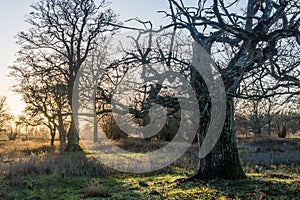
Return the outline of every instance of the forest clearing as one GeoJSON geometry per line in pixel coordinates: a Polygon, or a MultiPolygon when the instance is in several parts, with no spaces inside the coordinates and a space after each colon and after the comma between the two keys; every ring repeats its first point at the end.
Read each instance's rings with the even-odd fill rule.
{"type": "Polygon", "coordinates": [[[300,0],[160,0],[160,4],[144,0],[37,0],[19,1],[20,5],[18,12],[12,0],[0,2],[4,37],[0,61],[1,78],[0,91],[0,199],[42,199],[121,199],[172,199],[176,200],[201,199],[252,199],[256,200],[273,199],[300,199],[300,0]],[[19,11],[24,13],[20,25],[11,23],[10,19],[20,19],[19,11]],[[13,62],[6,58],[6,52],[14,51],[13,62]]]}
{"type": "MultiPolygon", "coordinates": [[[[300,147],[300,138],[274,139],[245,139],[237,143],[243,168],[248,178],[234,181],[217,179],[209,181],[187,182],[181,181],[194,174],[197,169],[197,145],[192,145],[189,149],[180,159],[170,166],[161,170],[142,175],[119,172],[102,165],[98,160],[93,159],[87,151],[68,153],[58,152],[58,146],[52,148],[47,141],[8,141],[0,143],[0,169],[1,173],[0,198],[5,199],[123,199],[228,199],[298,199],[300,192],[300,160],[298,154],[300,147]]],[[[142,145],[151,148],[160,144],[149,145],[149,142],[133,141],[126,145],[124,141],[120,145],[134,152],[142,145]]]]}

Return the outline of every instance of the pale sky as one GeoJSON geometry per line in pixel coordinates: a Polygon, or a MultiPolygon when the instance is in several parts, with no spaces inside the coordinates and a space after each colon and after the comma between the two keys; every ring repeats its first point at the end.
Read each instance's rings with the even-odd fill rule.
{"type": "MultiPolygon", "coordinates": [[[[20,114],[24,108],[24,104],[20,101],[21,97],[15,94],[10,90],[11,86],[15,83],[13,79],[8,77],[9,71],[7,67],[13,65],[16,58],[15,55],[19,47],[16,44],[16,34],[21,31],[27,30],[29,26],[25,23],[24,19],[27,14],[30,13],[30,5],[37,0],[2,0],[0,3],[0,22],[1,32],[0,43],[1,41],[0,50],[0,78],[1,82],[0,87],[0,96],[6,96],[8,104],[12,113],[16,115],[20,114]]],[[[120,19],[124,20],[135,17],[138,17],[143,20],[151,20],[157,27],[163,24],[163,15],[156,12],[159,10],[167,10],[168,5],[166,0],[110,0],[112,9],[120,15],[120,19]]]]}

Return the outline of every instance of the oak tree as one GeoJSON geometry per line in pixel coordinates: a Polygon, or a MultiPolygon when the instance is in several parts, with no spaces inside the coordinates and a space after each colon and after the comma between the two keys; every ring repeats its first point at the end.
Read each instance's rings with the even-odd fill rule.
{"type": "Polygon", "coordinates": [[[19,43],[21,47],[19,54],[18,62],[23,69],[30,68],[41,73],[49,74],[49,81],[51,81],[51,74],[53,77],[58,75],[64,79],[66,83],[66,92],[68,100],[68,105],[71,111],[70,116],[71,122],[67,137],[68,141],[67,150],[76,150],[80,149],[79,144],[79,139],[78,130],[76,129],[77,119],[76,115],[78,108],[73,106],[72,101],[76,101],[78,97],[73,97],[73,88],[76,77],[82,65],[89,56],[91,51],[97,47],[99,41],[98,39],[99,35],[112,34],[116,29],[116,16],[112,10],[108,7],[108,3],[104,0],[99,1],[89,0],[42,0],[31,5],[32,11],[28,16],[26,21],[30,26],[29,30],[18,34],[19,43]]]}

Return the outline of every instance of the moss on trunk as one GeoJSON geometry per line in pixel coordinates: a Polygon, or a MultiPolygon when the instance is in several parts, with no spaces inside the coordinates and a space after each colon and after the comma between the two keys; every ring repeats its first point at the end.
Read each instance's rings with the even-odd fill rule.
{"type": "MultiPolygon", "coordinates": [[[[200,160],[200,166],[198,171],[192,179],[208,180],[213,179],[221,178],[222,179],[232,179],[232,180],[245,178],[246,177],[241,166],[236,145],[235,137],[234,124],[234,113],[233,98],[227,98],[227,107],[226,118],[224,126],[220,137],[217,143],[214,147],[212,151],[205,157],[200,160]]],[[[205,133],[200,136],[201,141],[203,141],[207,126],[202,124],[200,128],[200,134],[205,133]]],[[[204,122],[201,120],[202,123],[204,122]]]]}

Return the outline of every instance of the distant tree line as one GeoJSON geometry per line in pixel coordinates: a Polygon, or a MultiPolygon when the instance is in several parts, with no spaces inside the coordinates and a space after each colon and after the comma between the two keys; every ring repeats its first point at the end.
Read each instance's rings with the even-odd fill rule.
{"type": "Polygon", "coordinates": [[[300,131],[300,113],[298,109],[299,105],[298,101],[294,101],[297,99],[286,99],[282,96],[263,99],[240,99],[236,100],[236,107],[235,122],[238,135],[243,135],[247,137],[252,133],[254,137],[267,136],[277,136],[283,138],[287,137],[287,133],[294,134],[300,131]]]}

